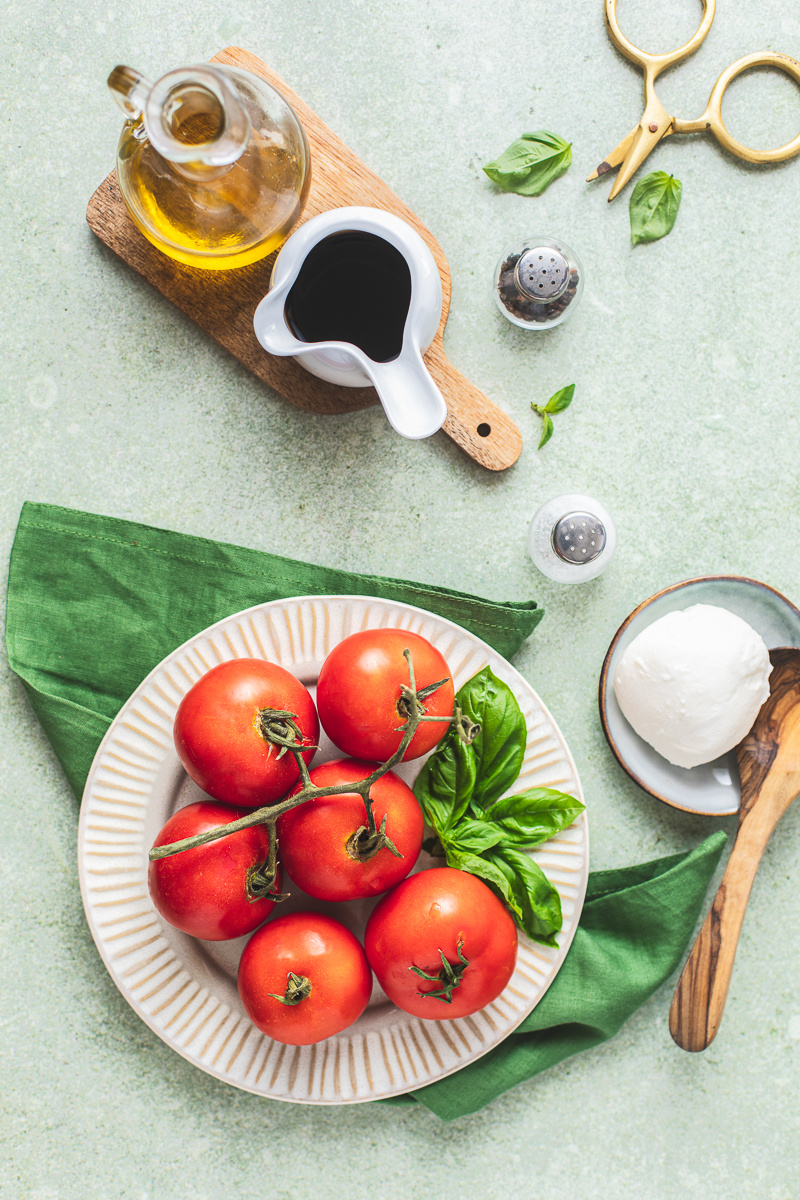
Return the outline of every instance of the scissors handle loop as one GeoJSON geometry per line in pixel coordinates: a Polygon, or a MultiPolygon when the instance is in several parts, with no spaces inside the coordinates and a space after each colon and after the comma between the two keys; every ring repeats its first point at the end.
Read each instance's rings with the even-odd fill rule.
{"type": "Polygon", "coordinates": [[[610,37],[622,54],[644,69],[646,77],[651,82],[666,68],[690,56],[705,39],[714,20],[716,0],[703,0],[703,15],[698,29],[685,45],[675,50],[662,54],[652,54],[641,50],[633,45],[622,33],[619,27],[616,14],[617,0],[605,0],[605,18],[610,37]]]}
{"type": "Polygon", "coordinates": [[[705,113],[695,121],[674,120],[673,128],[676,133],[687,133],[705,131],[712,132],[720,144],[731,153],[745,160],[756,163],[764,163],[782,161],[800,153],[800,134],[784,146],[769,150],[757,150],[744,145],[731,135],[722,121],[721,104],[724,91],[732,80],[750,68],[765,66],[781,69],[800,85],[800,62],[786,55],[768,50],[748,55],[731,64],[719,77],[712,90],[705,113]]]}

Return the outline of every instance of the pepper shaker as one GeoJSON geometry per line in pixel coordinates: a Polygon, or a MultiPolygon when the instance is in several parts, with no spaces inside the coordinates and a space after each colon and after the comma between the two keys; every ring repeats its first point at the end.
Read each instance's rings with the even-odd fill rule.
{"type": "Polygon", "coordinates": [[[521,328],[542,330],[557,326],[576,310],[583,288],[583,269],[575,252],[561,240],[545,235],[536,234],[508,247],[498,262],[494,278],[494,296],[501,313],[510,321],[521,328]]]}
{"type": "Polygon", "coordinates": [[[586,582],[595,578],[605,571],[615,553],[617,541],[615,525],[607,509],[597,500],[583,494],[564,494],[549,500],[538,509],[531,521],[528,533],[528,548],[534,564],[543,574],[557,582],[571,584],[586,582]]]}

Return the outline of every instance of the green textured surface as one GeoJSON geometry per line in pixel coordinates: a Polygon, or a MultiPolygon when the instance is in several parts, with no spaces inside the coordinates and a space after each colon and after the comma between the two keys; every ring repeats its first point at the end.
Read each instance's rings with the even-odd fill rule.
{"type": "MultiPolygon", "coordinates": [[[[242,2],[228,13],[203,0],[184,13],[148,1],[121,8],[86,0],[78,9],[35,1],[7,5],[2,31],[3,276],[0,549],[5,560],[23,498],[111,513],[348,569],[424,580],[501,599],[535,597],[547,612],[536,636],[514,661],[553,711],[574,752],[590,809],[593,867],[617,866],[689,847],[721,823],[675,812],[646,797],[619,771],[601,736],[594,693],[603,653],[618,624],[636,603],[660,587],[697,573],[732,572],[763,579],[799,602],[797,351],[800,162],[759,169],[730,158],[705,137],[669,139],[647,161],[684,181],[676,229],[660,243],[630,248],[626,193],[606,206],[607,182],[585,186],[583,179],[641,115],[641,77],[607,42],[599,0],[499,0],[485,10],[451,0],[335,4],[242,2]],[[111,166],[120,122],[103,80],[118,60],[150,74],[206,57],[233,41],[266,59],[426,221],[450,259],[454,300],[445,341],[452,362],[516,418],[526,440],[521,462],[499,477],[485,473],[441,434],[426,443],[400,442],[377,410],[339,418],[313,417],[274,397],[94,240],[83,222],[87,199],[111,166]],[[552,333],[526,334],[501,320],[488,285],[503,246],[532,230],[560,234],[582,255],[588,283],[578,313],[552,333]],[[540,502],[567,489],[598,495],[617,518],[621,551],[602,580],[571,591],[538,577],[525,554],[525,525],[540,502]],[[551,128],[573,142],[573,167],[538,200],[498,194],[479,169],[524,129],[551,128]],[[540,456],[530,404],[574,380],[575,400],[540,456]]],[[[101,965],[84,923],[74,866],[77,808],[16,680],[2,666],[0,744],[4,805],[1,1090],[5,1110],[1,1195],[36,1200],[220,1200],[238,1194],[399,1199],[420,1191],[477,1195],[635,1199],[792,1200],[800,1193],[797,1096],[800,1079],[800,968],[795,867],[800,809],[789,812],[768,850],[751,900],[722,1031],[704,1056],[675,1049],[665,1027],[671,987],[657,992],[612,1042],[565,1063],[450,1127],[417,1109],[306,1110],[253,1099],[200,1074],[164,1047],[125,1005],[101,965]]],[[[667,109],[696,117],[716,76],[734,58],[764,46],[800,57],[800,13],[778,0],[722,7],[705,46],[658,87],[667,109]]],[[[762,71],[733,85],[723,111],[734,135],[768,146],[789,140],[800,126],[800,96],[787,80],[762,71]]],[[[687,40],[699,15],[697,0],[676,0],[671,21],[639,0],[625,0],[619,18],[633,40],[660,50],[687,40]]]]}

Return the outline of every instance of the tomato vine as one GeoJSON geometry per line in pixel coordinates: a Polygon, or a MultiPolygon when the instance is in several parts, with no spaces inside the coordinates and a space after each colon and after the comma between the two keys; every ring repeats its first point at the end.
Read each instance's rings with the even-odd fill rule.
{"type": "Polygon", "coordinates": [[[427,716],[424,702],[446,679],[417,691],[411,652],[407,648],[404,653],[408,666],[409,684],[402,684],[397,716],[404,722],[397,729],[405,732],[396,751],[364,779],[342,784],[319,787],[313,783],[303,755],[309,748],[302,744],[302,735],[293,720],[293,713],[270,711],[267,719],[260,723],[260,735],[294,755],[301,778],[302,789],[275,804],[262,807],[231,823],[182,840],[151,848],[149,859],[155,861],[203,845],[255,825],[264,824],[269,829],[270,849],[268,861],[259,868],[251,883],[263,895],[274,882],[276,854],[276,823],[283,814],[314,798],[351,793],[359,793],[364,803],[366,823],[353,833],[353,847],[362,861],[374,856],[384,846],[398,854],[385,831],[385,819],[377,829],[374,817],[370,790],[374,783],[400,762],[421,723],[437,721],[455,724],[457,736],[465,740],[475,736],[476,729],[463,721],[457,706],[451,717],[427,716]]]}

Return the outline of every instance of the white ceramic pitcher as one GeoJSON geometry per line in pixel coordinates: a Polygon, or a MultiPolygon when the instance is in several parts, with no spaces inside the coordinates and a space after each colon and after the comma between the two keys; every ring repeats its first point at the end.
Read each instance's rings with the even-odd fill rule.
{"type": "MultiPolygon", "coordinates": [[[[271,355],[292,357],[313,374],[335,384],[358,387],[374,385],[391,426],[404,437],[415,439],[429,437],[441,427],[448,413],[445,401],[425,366],[422,355],[433,340],[442,314],[442,283],[432,253],[418,233],[407,222],[383,210],[364,206],[334,209],[306,221],[284,244],[274,265],[269,292],[259,304],[254,317],[254,329],[259,342],[271,355]],[[327,239],[342,233],[368,233],[390,244],[405,260],[410,276],[410,297],[397,355],[379,362],[353,342],[338,340],[303,340],[291,327],[287,310],[292,290],[310,253],[327,239]]],[[[375,297],[380,302],[382,282],[375,278],[375,297]]]]}

